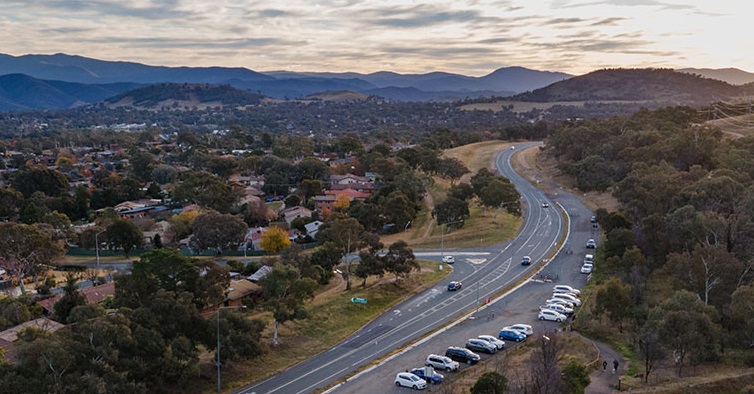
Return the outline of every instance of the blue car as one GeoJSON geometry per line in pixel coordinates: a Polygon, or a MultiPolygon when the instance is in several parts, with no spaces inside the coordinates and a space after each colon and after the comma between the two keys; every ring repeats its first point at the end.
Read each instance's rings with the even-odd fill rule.
{"type": "Polygon", "coordinates": [[[453,281],[449,283],[447,287],[448,291],[456,291],[461,289],[462,287],[462,283],[459,281],[453,281]]]}
{"type": "Polygon", "coordinates": [[[436,384],[440,383],[444,380],[444,376],[442,374],[435,372],[433,376],[429,380],[425,375],[425,369],[423,368],[416,368],[409,371],[413,374],[423,379],[428,382],[430,382],[436,384]]]}
{"type": "Polygon", "coordinates": [[[526,335],[518,331],[513,330],[509,329],[502,329],[499,334],[499,338],[503,340],[507,340],[511,341],[520,342],[524,341],[526,339],[526,335]]]}

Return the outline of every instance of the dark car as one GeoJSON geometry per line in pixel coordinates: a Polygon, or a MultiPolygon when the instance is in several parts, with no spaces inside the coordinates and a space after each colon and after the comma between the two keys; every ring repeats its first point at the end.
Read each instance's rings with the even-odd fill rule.
{"type": "Polygon", "coordinates": [[[454,291],[459,290],[462,288],[462,283],[459,281],[453,281],[449,283],[447,288],[449,292],[450,291],[454,291]]]}
{"type": "Polygon", "coordinates": [[[496,345],[478,338],[471,338],[466,342],[465,346],[466,348],[475,352],[482,352],[490,354],[496,353],[497,349],[496,345]]]}
{"type": "Polygon", "coordinates": [[[479,355],[467,349],[458,347],[449,347],[446,352],[445,355],[453,360],[460,362],[464,362],[468,364],[474,364],[478,362],[481,358],[479,355]]]}
{"type": "Polygon", "coordinates": [[[426,377],[425,374],[425,368],[415,368],[410,371],[410,373],[412,373],[428,382],[436,384],[441,383],[444,379],[444,375],[443,375],[439,373],[435,372],[431,378],[426,377]]]}

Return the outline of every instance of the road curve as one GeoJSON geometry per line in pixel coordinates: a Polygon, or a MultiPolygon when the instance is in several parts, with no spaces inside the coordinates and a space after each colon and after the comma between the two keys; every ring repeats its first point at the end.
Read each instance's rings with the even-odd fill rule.
{"type": "MultiPolygon", "coordinates": [[[[497,170],[512,181],[522,196],[524,223],[515,239],[498,245],[455,251],[456,261],[453,271],[446,280],[406,300],[377,318],[353,335],[330,349],[265,380],[235,391],[239,394],[286,393],[309,393],[332,385],[341,381],[391,352],[419,339],[436,329],[474,309],[487,298],[533,273],[534,265],[526,268],[520,264],[521,256],[528,255],[536,262],[549,257],[566,231],[566,223],[559,211],[555,208],[552,200],[517,174],[511,167],[511,157],[516,151],[542,143],[528,143],[517,146],[515,150],[503,150],[496,156],[497,170]],[[461,280],[465,287],[459,292],[446,292],[446,283],[452,280],[461,280]],[[548,202],[552,208],[541,208],[541,202],[548,202]]],[[[360,385],[349,382],[334,390],[340,392],[388,392],[398,389],[391,386],[391,378],[380,377],[380,387],[363,387],[350,391],[360,385]]],[[[417,352],[410,356],[418,359],[419,367],[426,353],[417,352]]],[[[425,342],[430,344],[445,335],[441,334],[425,342]]],[[[485,319],[478,319],[471,324],[480,324],[485,319]]],[[[372,379],[352,379],[367,383],[372,379]]],[[[389,375],[398,372],[388,368],[389,375]]],[[[435,255],[439,261],[439,253],[430,253],[435,255]]]]}

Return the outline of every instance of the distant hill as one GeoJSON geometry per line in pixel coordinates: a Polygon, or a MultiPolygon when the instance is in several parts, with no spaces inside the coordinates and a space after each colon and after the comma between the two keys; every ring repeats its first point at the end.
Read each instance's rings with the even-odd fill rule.
{"type": "Polygon", "coordinates": [[[209,67],[173,67],[151,66],[138,63],[105,61],[83,57],[63,54],[45,55],[31,55],[15,56],[0,54],[0,75],[15,73],[22,73],[39,79],[56,80],[89,84],[96,84],[122,82],[149,84],[169,82],[182,83],[224,83],[228,80],[233,79],[252,81],[272,80],[275,78],[244,68],[209,67]]]}
{"type": "MultiPolygon", "coordinates": [[[[471,77],[458,74],[442,72],[434,72],[423,74],[402,74],[384,71],[369,74],[347,73],[324,73],[308,72],[300,73],[277,71],[279,72],[266,72],[265,74],[281,79],[308,77],[335,79],[346,78],[363,80],[373,85],[377,88],[412,88],[425,92],[453,92],[458,97],[467,92],[472,98],[481,96],[473,93],[481,91],[489,92],[493,95],[502,96],[533,90],[571,77],[572,75],[558,72],[540,71],[528,69],[521,67],[508,67],[499,69],[487,75],[480,77],[471,77]]],[[[427,95],[427,97],[438,97],[435,95],[427,95]]]]}
{"type": "Polygon", "coordinates": [[[565,80],[537,90],[512,97],[511,100],[543,102],[564,101],[602,101],[611,100],[660,102],[670,105],[682,104],[689,105],[709,104],[709,102],[739,96],[742,91],[739,87],[720,81],[667,69],[606,69],[565,80]]]}
{"type": "Polygon", "coordinates": [[[65,109],[99,102],[108,97],[136,88],[141,85],[130,83],[96,84],[92,85],[77,83],[37,79],[24,74],[9,74],[0,76],[0,111],[10,111],[52,109],[65,109]]]}
{"type": "Polygon", "coordinates": [[[687,68],[683,69],[678,69],[677,71],[686,73],[695,74],[708,78],[720,80],[733,85],[741,85],[754,82],[754,73],[747,72],[736,68],[729,68],[715,69],[703,68],[699,69],[695,68],[687,68]]]}
{"type": "Polygon", "coordinates": [[[263,98],[263,96],[234,88],[227,85],[193,84],[175,84],[168,83],[147,86],[123,93],[107,99],[105,103],[111,107],[130,106],[145,109],[158,110],[162,109],[171,110],[179,110],[197,108],[201,109],[220,106],[242,106],[259,104],[263,98]]]}

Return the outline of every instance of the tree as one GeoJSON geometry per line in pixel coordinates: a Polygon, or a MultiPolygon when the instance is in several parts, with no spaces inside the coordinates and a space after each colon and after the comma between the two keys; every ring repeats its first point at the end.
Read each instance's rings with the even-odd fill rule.
{"type": "Polygon", "coordinates": [[[335,201],[333,202],[333,206],[334,210],[341,212],[347,212],[349,208],[351,203],[351,199],[347,195],[343,194],[337,196],[335,201]]]}
{"type": "Polygon", "coordinates": [[[223,249],[234,249],[241,245],[248,230],[248,227],[244,221],[235,215],[225,214],[211,212],[197,216],[192,226],[193,237],[191,239],[190,244],[192,248],[200,249],[215,248],[218,254],[221,254],[223,249]]]}
{"type": "Polygon", "coordinates": [[[306,201],[310,198],[318,194],[323,188],[322,182],[316,179],[303,179],[299,185],[299,189],[304,195],[304,200],[306,201]]]}
{"type": "Polygon", "coordinates": [[[698,294],[707,306],[711,303],[719,307],[728,304],[730,296],[736,287],[744,270],[743,265],[730,253],[725,250],[722,246],[718,247],[703,244],[696,246],[691,253],[685,252],[681,254],[674,253],[669,256],[667,266],[672,273],[685,284],[686,288],[698,294]]]}
{"type": "Polygon", "coordinates": [[[356,267],[354,273],[356,276],[363,279],[362,283],[362,287],[366,287],[366,282],[369,276],[382,276],[385,271],[385,259],[377,254],[378,250],[371,248],[367,251],[361,251],[359,254],[359,263],[356,267]]]}
{"type": "Polygon", "coordinates": [[[461,161],[456,158],[444,158],[439,161],[437,167],[437,173],[442,177],[451,180],[451,185],[454,181],[470,171],[461,161]]]}
{"type": "Polygon", "coordinates": [[[571,394],[584,394],[585,388],[589,385],[591,381],[589,376],[589,372],[585,366],[574,360],[570,360],[563,370],[562,385],[563,385],[564,393],[571,394]]]}
{"type": "Polygon", "coordinates": [[[633,233],[630,229],[620,228],[615,228],[607,234],[607,238],[604,244],[605,258],[608,258],[614,256],[621,256],[629,249],[635,245],[635,242],[633,233]]]}
{"type": "Polygon", "coordinates": [[[234,206],[238,199],[237,195],[228,184],[218,177],[204,173],[190,172],[182,175],[173,192],[173,196],[175,200],[187,202],[194,202],[204,207],[210,208],[222,213],[227,213],[234,206]]]}
{"type": "Polygon", "coordinates": [[[16,279],[22,292],[26,291],[23,281],[25,277],[36,274],[43,266],[56,264],[58,259],[64,255],[65,251],[62,241],[55,241],[50,234],[42,230],[38,226],[13,223],[0,223],[0,267],[6,270],[9,275],[16,279]]]}
{"type": "Polygon", "coordinates": [[[754,345],[754,285],[740,286],[732,295],[730,307],[731,312],[732,324],[735,333],[740,342],[739,343],[741,347],[751,349],[754,345]]]}
{"type": "Polygon", "coordinates": [[[312,297],[317,285],[314,280],[307,278],[301,278],[299,272],[296,268],[289,265],[275,264],[272,271],[263,278],[260,281],[265,297],[264,307],[273,313],[274,322],[273,323],[273,345],[278,346],[278,325],[291,320],[302,319],[306,317],[307,313],[304,307],[304,300],[312,297]]]}
{"type": "Polygon", "coordinates": [[[386,254],[383,258],[385,263],[384,262],[385,271],[395,274],[397,282],[399,277],[406,277],[413,271],[419,271],[421,267],[416,260],[412,250],[405,241],[399,240],[389,246],[388,252],[386,254]]]}
{"type": "Polygon", "coordinates": [[[178,241],[189,236],[192,231],[192,227],[195,220],[201,213],[197,210],[190,210],[188,211],[184,211],[176,215],[169,217],[167,220],[170,225],[171,238],[176,241],[178,241]]]}
{"type": "Polygon", "coordinates": [[[266,226],[270,221],[276,217],[276,215],[264,201],[260,198],[252,198],[246,205],[246,209],[242,211],[244,221],[250,226],[266,226]]]}
{"type": "Polygon", "coordinates": [[[355,218],[346,218],[342,219],[336,219],[326,223],[321,226],[317,234],[317,239],[320,245],[329,245],[328,248],[334,248],[340,251],[340,258],[345,260],[345,269],[343,274],[346,280],[346,290],[350,290],[350,271],[352,259],[347,258],[347,255],[366,246],[375,245],[379,244],[379,238],[372,234],[365,231],[364,227],[355,218]]]}
{"type": "Polygon", "coordinates": [[[397,229],[403,230],[409,222],[415,217],[416,211],[413,204],[405,194],[399,191],[394,191],[380,201],[381,212],[384,212],[385,220],[389,223],[393,223],[397,229]]]}
{"type": "Polygon", "coordinates": [[[7,188],[0,188],[0,218],[7,218],[11,220],[16,220],[24,201],[23,195],[19,192],[13,189],[7,188]]]}
{"type": "Polygon", "coordinates": [[[227,310],[220,315],[220,341],[222,344],[220,351],[220,359],[222,365],[222,360],[238,360],[252,358],[262,355],[261,334],[264,328],[264,321],[257,319],[251,319],[245,318],[239,311],[227,310]]]}
{"type": "Polygon", "coordinates": [[[555,394],[560,392],[561,380],[561,371],[558,363],[560,360],[562,347],[559,342],[559,339],[556,333],[551,333],[549,336],[543,335],[538,340],[537,346],[531,356],[531,362],[532,366],[531,371],[533,392],[540,394],[555,394]]]}
{"type": "Polygon", "coordinates": [[[448,196],[456,198],[464,201],[469,199],[474,196],[474,191],[471,185],[467,183],[460,183],[453,185],[449,188],[448,192],[448,196]]]}
{"type": "Polygon", "coordinates": [[[52,169],[44,167],[35,167],[23,170],[18,172],[12,177],[11,182],[12,187],[24,195],[28,199],[34,192],[43,192],[48,196],[55,197],[64,195],[68,193],[68,179],[64,174],[52,169]]]}
{"type": "Polygon", "coordinates": [[[629,286],[625,284],[617,277],[612,277],[598,287],[596,295],[596,306],[595,310],[597,314],[606,313],[612,322],[618,324],[619,332],[622,332],[622,322],[625,317],[630,316],[632,303],[630,296],[630,290],[629,286]]]}
{"type": "Polygon", "coordinates": [[[130,220],[122,219],[117,219],[107,227],[106,232],[108,242],[123,249],[126,256],[128,256],[131,250],[137,247],[141,247],[144,243],[144,239],[142,231],[132,222],[130,220]]]}
{"type": "Polygon", "coordinates": [[[659,328],[656,322],[649,321],[640,329],[638,337],[638,346],[639,354],[644,363],[645,369],[644,378],[644,382],[648,383],[648,377],[653,370],[656,362],[665,358],[666,354],[663,344],[660,337],[659,328]]]}
{"type": "Polygon", "coordinates": [[[278,253],[278,251],[287,247],[291,244],[291,242],[286,231],[276,226],[270,226],[262,235],[260,243],[260,248],[264,250],[269,254],[273,255],[278,253]]]}
{"type": "Polygon", "coordinates": [[[467,202],[453,197],[448,197],[442,202],[436,205],[431,214],[437,219],[437,224],[442,224],[461,221],[469,216],[469,207],[467,202]]]}
{"type": "Polygon", "coordinates": [[[717,320],[717,313],[713,307],[704,305],[703,301],[695,294],[685,290],[681,290],[674,293],[672,297],[650,311],[650,320],[655,322],[658,326],[660,337],[668,348],[672,349],[673,355],[676,365],[676,370],[678,377],[682,375],[684,363],[689,352],[693,352],[695,359],[700,360],[714,354],[714,342],[709,341],[709,337],[715,337],[720,329],[712,322],[717,320]]]}
{"type": "Polygon", "coordinates": [[[66,284],[64,287],[64,295],[54,306],[54,311],[56,320],[63,323],[69,323],[69,314],[75,307],[85,305],[86,301],[85,297],[81,294],[80,294],[76,285],[77,279],[72,273],[66,274],[66,284]]]}
{"type": "Polygon", "coordinates": [[[508,381],[506,377],[496,372],[484,372],[470,389],[470,394],[502,394],[508,392],[508,381]]]}

